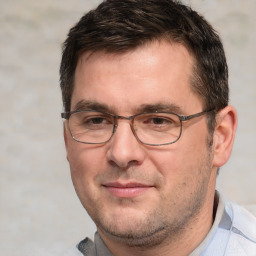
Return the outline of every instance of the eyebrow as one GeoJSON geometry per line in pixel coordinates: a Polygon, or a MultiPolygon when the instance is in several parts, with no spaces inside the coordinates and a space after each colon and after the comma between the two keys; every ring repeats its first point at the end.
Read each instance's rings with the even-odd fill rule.
{"type": "Polygon", "coordinates": [[[106,105],[106,104],[95,102],[97,101],[81,100],[75,105],[74,110],[75,111],[93,110],[95,110],[105,112],[111,112],[112,108],[106,105]]]}
{"type": "MultiPolygon", "coordinates": [[[[181,109],[178,105],[171,103],[157,103],[155,104],[143,104],[139,107],[135,107],[132,112],[136,114],[136,113],[151,112],[173,112],[178,114],[182,114],[182,110],[181,109]]],[[[106,105],[106,104],[88,100],[81,100],[75,105],[74,110],[75,111],[93,110],[117,114],[113,107],[106,105]]]]}
{"type": "Polygon", "coordinates": [[[139,107],[139,112],[173,112],[179,114],[183,111],[181,109],[178,105],[171,103],[158,103],[154,104],[144,104],[139,107]]]}

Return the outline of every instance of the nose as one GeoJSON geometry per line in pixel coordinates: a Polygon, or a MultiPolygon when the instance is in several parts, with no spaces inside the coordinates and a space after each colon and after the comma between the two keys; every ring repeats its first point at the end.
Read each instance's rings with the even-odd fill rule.
{"type": "Polygon", "coordinates": [[[107,154],[108,161],[113,165],[113,164],[121,168],[126,168],[132,165],[140,165],[144,161],[145,157],[145,151],[144,147],[137,139],[133,133],[130,125],[129,121],[125,120],[120,120],[117,128],[109,143],[109,148],[107,154]]]}

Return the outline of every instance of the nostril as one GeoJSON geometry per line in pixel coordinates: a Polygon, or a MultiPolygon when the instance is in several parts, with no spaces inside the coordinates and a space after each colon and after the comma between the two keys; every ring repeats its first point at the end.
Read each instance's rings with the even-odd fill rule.
{"type": "Polygon", "coordinates": [[[128,166],[138,165],[139,164],[137,160],[133,160],[128,162],[128,166]]]}
{"type": "Polygon", "coordinates": [[[129,161],[128,163],[124,161],[122,162],[118,161],[120,162],[118,162],[114,160],[110,160],[109,162],[111,166],[120,168],[124,171],[125,171],[132,167],[133,166],[139,165],[139,162],[136,160],[129,161]]]}

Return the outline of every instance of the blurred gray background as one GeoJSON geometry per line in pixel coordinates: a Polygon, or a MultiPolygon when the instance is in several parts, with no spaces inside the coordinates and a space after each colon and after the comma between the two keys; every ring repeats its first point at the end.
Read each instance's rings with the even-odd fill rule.
{"type": "MultiPolygon", "coordinates": [[[[62,134],[62,122],[60,115],[62,108],[58,71],[61,53],[61,44],[64,40],[69,29],[77,22],[81,15],[98,4],[100,0],[75,0],[71,1],[55,0],[36,1],[32,0],[16,0],[8,1],[0,0],[0,208],[0,255],[10,256],[17,255],[65,255],[64,251],[75,246],[78,241],[88,235],[92,237],[95,228],[76,196],[70,178],[69,169],[66,159],[62,134]]],[[[239,125],[234,148],[230,161],[221,170],[218,180],[218,189],[230,199],[244,205],[251,207],[256,207],[256,132],[256,49],[256,0],[192,0],[184,1],[203,14],[210,21],[222,37],[227,56],[230,72],[231,104],[237,107],[239,119],[239,125]]]]}

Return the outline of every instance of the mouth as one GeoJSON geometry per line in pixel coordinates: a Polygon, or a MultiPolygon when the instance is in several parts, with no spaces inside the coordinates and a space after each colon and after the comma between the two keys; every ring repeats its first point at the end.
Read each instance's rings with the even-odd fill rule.
{"type": "Polygon", "coordinates": [[[110,182],[112,183],[107,183],[102,186],[113,196],[121,198],[130,198],[139,196],[143,194],[149,190],[150,189],[154,188],[154,186],[150,185],[132,182],[128,183],[110,182]]]}

